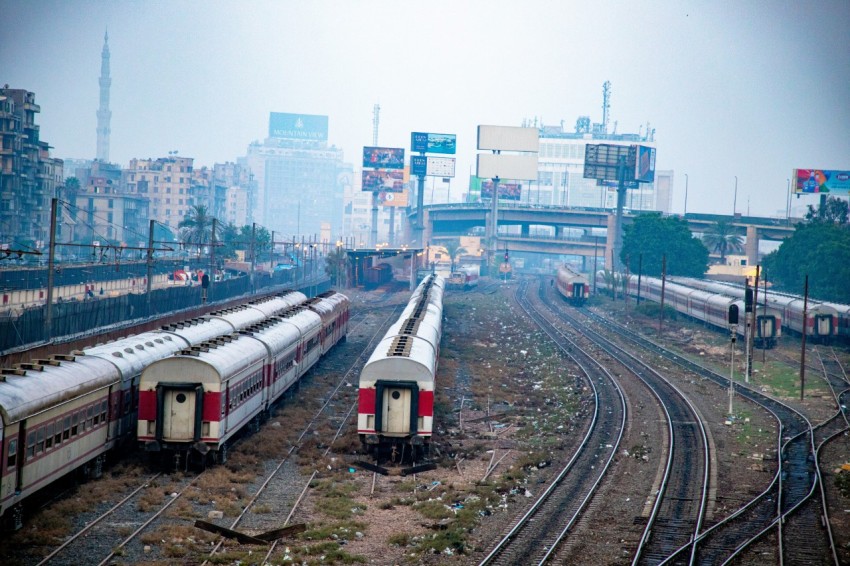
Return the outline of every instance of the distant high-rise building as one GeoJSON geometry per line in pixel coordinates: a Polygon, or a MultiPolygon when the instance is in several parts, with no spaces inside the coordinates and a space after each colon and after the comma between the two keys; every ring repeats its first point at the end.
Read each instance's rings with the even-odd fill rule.
{"type": "Polygon", "coordinates": [[[327,116],[271,113],[269,135],[262,144],[255,142],[249,145],[247,156],[238,161],[251,170],[257,187],[253,203],[253,220],[269,230],[288,237],[318,235],[323,232],[322,224],[329,225],[334,238],[341,233],[343,212],[343,190],[338,173],[342,167],[343,150],[327,144],[328,135],[327,116]]]}
{"type": "MultiPolygon", "coordinates": [[[[595,179],[584,179],[584,162],[586,145],[594,144],[631,145],[635,144],[656,147],[654,134],[624,134],[608,133],[598,124],[591,125],[588,117],[580,117],[573,132],[565,130],[563,122],[558,126],[539,126],[540,145],[538,159],[538,178],[536,182],[525,183],[521,196],[521,201],[535,204],[615,209],[617,205],[616,183],[611,183],[607,186],[600,186],[595,179]]],[[[657,172],[655,183],[640,183],[637,189],[629,189],[626,197],[625,208],[635,210],[655,210],[669,213],[672,199],[672,172],[657,172]]]]}
{"type": "Polygon", "coordinates": [[[105,33],[102,52],[101,75],[99,80],[100,92],[100,104],[97,114],[97,146],[96,155],[97,159],[103,162],[109,162],[111,112],[109,106],[111,79],[110,74],[110,54],[108,44],[108,33],[105,33]]]}
{"type": "Polygon", "coordinates": [[[0,91],[0,174],[0,243],[21,247],[44,247],[49,240],[51,199],[56,196],[63,182],[63,160],[50,157],[49,144],[39,139],[39,127],[35,122],[35,116],[41,109],[35,102],[35,94],[22,89],[13,89],[6,85],[0,91]]]}

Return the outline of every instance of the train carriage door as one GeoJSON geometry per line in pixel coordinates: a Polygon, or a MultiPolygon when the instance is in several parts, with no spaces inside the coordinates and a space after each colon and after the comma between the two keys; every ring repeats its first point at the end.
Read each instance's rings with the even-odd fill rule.
{"type": "Polygon", "coordinates": [[[390,433],[407,434],[410,430],[410,390],[406,388],[401,388],[389,387],[384,390],[383,416],[384,431],[390,433]]]}
{"type": "Polygon", "coordinates": [[[814,320],[814,336],[831,336],[833,333],[833,317],[829,313],[824,315],[815,315],[814,320]]]}
{"type": "Polygon", "coordinates": [[[585,287],[583,283],[572,283],[572,295],[574,299],[582,300],[585,296],[585,287]]]}
{"type": "Polygon", "coordinates": [[[775,328],[775,317],[762,315],[763,316],[757,316],[757,336],[761,338],[772,338],[776,335],[775,328]]]}
{"type": "Polygon", "coordinates": [[[157,412],[157,418],[163,421],[157,425],[159,440],[198,440],[200,436],[200,427],[202,414],[203,396],[203,390],[201,384],[159,384],[157,388],[157,396],[161,406],[157,412]]]}

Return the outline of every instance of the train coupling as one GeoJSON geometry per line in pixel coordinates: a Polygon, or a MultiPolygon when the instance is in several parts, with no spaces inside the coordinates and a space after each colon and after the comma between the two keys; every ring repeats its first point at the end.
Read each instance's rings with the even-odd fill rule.
{"type": "Polygon", "coordinates": [[[145,443],[144,448],[146,452],[158,452],[162,449],[160,444],[157,440],[153,440],[145,443]]]}

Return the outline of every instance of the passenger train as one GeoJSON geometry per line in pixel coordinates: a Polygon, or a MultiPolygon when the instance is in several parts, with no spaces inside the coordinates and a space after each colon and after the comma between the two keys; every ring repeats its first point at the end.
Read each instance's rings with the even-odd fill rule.
{"type": "Polygon", "coordinates": [[[0,439],[2,470],[0,474],[0,518],[11,528],[21,528],[25,499],[74,470],[92,477],[99,477],[106,456],[111,450],[132,440],[136,430],[140,376],[146,367],[179,351],[225,335],[237,332],[306,301],[307,297],[299,292],[288,292],[233,308],[217,311],[201,317],[140,334],[30,363],[23,363],[0,371],[0,439]]]}
{"type": "Polygon", "coordinates": [[[398,462],[410,458],[416,459],[428,455],[433,432],[435,383],[440,348],[445,280],[439,275],[429,274],[417,287],[400,317],[388,330],[361,371],[359,382],[358,431],[362,445],[367,453],[376,455],[389,454],[398,462]]]}
{"type": "Polygon", "coordinates": [[[142,373],[139,387],[138,442],[144,450],[175,457],[175,462],[185,465],[195,462],[203,465],[210,461],[221,463],[226,461],[228,447],[233,439],[249,425],[255,427],[270,414],[271,408],[322,356],[347,335],[350,302],[346,296],[335,292],[328,292],[243,329],[181,350],[173,356],[151,363],[142,373]]]}
{"type": "MultiPolygon", "coordinates": [[[[739,322],[732,330],[739,336],[744,336],[746,331],[745,305],[743,298],[736,298],[725,294],[696,289],[668,280],[664,284],[664,303],[679,312],[701,321],[716,328],[730,332],[730,326],[728,322],[729,308],[733,305],[738,306],[739,322]]],[[[782,311],[769,306],[757,310],[753,342],[756,347],[770,349],[776,345],[777,339],[781,337],[782,311]]],[[[640,280],[640,297],[654,302],[661,302],[662,280],[654,277],[642,276],[640,280]]],[[[638,277],[630,276],[628,283],[628,292],[630,296],[636,297],[638,293],[638,277]]],[[[607,288],[607,282],[603,271],[597,275],[597,287],[607,288]]]]}
{"type": "MultiPolygon", "coordinates": [[[[800,336],[805,326],[807,336],[817,342],[828,342],[840,334],[842,329],[848,330],[850,306],[824,302],[809,299],[806,305],[803,297],[770,290],[765,293],[760,286],[756,299],[759,304],[758,311],[762,310],[766,300],[767,306],[782,312],[783,325],[800,336]],[[804,305],[806,310],[804,324],[804,305]],[[842,325],[842,315],[844,320],[842,325]]],[[[743,299],[745,294],[745,287],[726,282],[689,278],[672,278],[676,281],[686,286],[743,299]]]]}
{"type": "Polygon", "coordinates": [[[575,271],[565,264],[558,267],[556,278],[556,286],[559,293],[570,303],[577,306],[582,305],[589,298],[590,292],[590,286],[589,279],[584,275],[575,271]]]}

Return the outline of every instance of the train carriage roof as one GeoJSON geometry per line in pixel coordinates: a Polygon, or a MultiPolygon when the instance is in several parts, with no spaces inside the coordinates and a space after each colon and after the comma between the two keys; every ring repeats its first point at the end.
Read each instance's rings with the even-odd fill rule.
{"type": "Polygon", "coordinates": [[[368,387],[378,380],[407,381],[414,381],[426,384],[433,384],[436,365],[436,352],[431,344],[426,340],[413,336],[387,336],[379,344],[360,374],[360,387],[368,387]]]}
{"type": "Polygon", "coordinates": [[[312,311],[304,309],[292,313],[287,317],[275,317],[251,327],[242,332],[250,333],[254,338],[262,343],[267,347],[270,354],[275,356],[284,351],[290,346],[296,344],[303,337],[320,328],[322,323],[318,314],[312,311]]]}
{"type": "Polygon", "coordinates": [[[57,361],[58,365],[39,365],[43,370],[33,369],[20,370],[24,375],[4,375],[0,385],[0,411],[5,426],[33,416],[50,408],[67,402],[120,381],[121,377],[117,367],[98,357],[78,356],[72,361],[57,361]]]}
{"type": "Polygon", "coordinates": [[[294,291],[284,294],[278,295],[262,300],[251,303],[249,306],[258,310],[266,317],[272,316],[281,312],[289,308],[303,303],[307,300],[307,296],[301,292],[294,291]]]}
{"type": "Polygon", "coordinates": [[[82,350],[81,355],[99,357],[106,360],[116,366],[121,373],[124,380],[128,380],[140,374],[143,369],[152,362],[169,356],[187,346],[185,341],[165,332],[148,332],[82,350]]]}
{"type": "Polygon", "coordinates": [[[155,362],[146,368],[142,374],[140,390],[153,390],[158,382],[180,383],[213,382],[220,383],[222,378],[226,379],[265,359],[267,352],[265,344],[249,336],[231,335],[225,338],[206,343],[192,349],[190,354],[188,349],[174,356],[155,362]]]}

